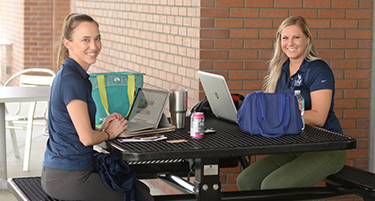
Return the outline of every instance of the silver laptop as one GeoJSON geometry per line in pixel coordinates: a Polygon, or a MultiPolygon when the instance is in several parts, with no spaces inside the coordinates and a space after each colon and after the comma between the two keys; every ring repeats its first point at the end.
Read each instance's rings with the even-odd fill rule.
{"type": "Polygon", "coordinates": [[[204,90],[212,111],[214,115],[218,118],[226,119],[227,120],[238,123],[237,120],[237,110],[235,106],[229,90],[225,79],[223,76],[215,74],[202,71],[198,71],[198,75],[202,84],[204,90]]]}
{"type": "Polygon", "coordinates": [[[157,128],[159,127],[159,124],[163,124],[163,126],[168,126],[169,122],[164,113],[164,109],[169,95],[169,91],[164,91],[151,89],[139,88],[130,111],[128,117],[127,128],[124,132],[131,132],[148,129],[157,128]]]}

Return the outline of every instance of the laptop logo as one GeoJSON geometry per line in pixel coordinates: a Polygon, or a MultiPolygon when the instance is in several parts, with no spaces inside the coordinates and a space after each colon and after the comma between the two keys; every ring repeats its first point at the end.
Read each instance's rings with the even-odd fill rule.
{"type": "Polygon", "coordinates": [[[217,92],[215,92],[215,96],[218,100],[219,98],[219,96],[217,92]]]}

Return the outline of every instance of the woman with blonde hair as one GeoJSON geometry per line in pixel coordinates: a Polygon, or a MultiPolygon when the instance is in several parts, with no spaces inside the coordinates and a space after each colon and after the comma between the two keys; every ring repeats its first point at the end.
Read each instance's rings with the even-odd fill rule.
{"type": "Polygon", "coordinates": [[[49,137],[44,157],[41,182],[43,190],[52,197],[61,200],[135,200],[154,201],[147,186],[141,182],[135,179],[135,173],[123,168],[122,161],[115,161],[114,156],[111,160],[116,167],[122,166],[115,170],[119,173],[114,177],[103,178],[103,174],[100,168],[104,165],[102,161],[103,157],[111,157],[111,155],[98,154],[94,152],[93,145],[116,138],[121,132],[127,128],[126,121],[121,114],[113,113],[105,119],[100,129],[95,128],[95,119],[96,107],[91,94],[92,88],[87,71],[91,64],[95,63],[102,46],[98,23],[89,15],[73,13],[66,16],[63,26],[58,56],[58,64],[60,68],[54,79],[51,89],[48,118],[49,137]],[[109,185],[107,180],[114,180],[121,181],[121,188],[109,185]]]}
{"type": "MultiPolygon", "coordinates": [[[[335,132],[342,133],[342,129],[340,123],[333,110],[334,104],[334,76],[332,71],[328,65],[321,59],[317,57],[312,35],[305,19],[299,16],[291,16],[283,21],[276,34],[275,50],[272,58],[269,64],[269,74],[266,78],[265,88],[264,91],[268,93],[278,92],[282,91],[294,94],[294,90],[300,90],[305,100],[305,108],[304,119],[306,124],[323,128],[335,132]]],[[[346,160],[346,150],[340,150],[338,151],[310,152],[300,153],[273,154],[259,160],[241,172],[237,179],[237,184],[240,190],[253,190],[304,187],[311,187],[323,180],[331,174],[336,173],[342,169],[346,160]]]]}

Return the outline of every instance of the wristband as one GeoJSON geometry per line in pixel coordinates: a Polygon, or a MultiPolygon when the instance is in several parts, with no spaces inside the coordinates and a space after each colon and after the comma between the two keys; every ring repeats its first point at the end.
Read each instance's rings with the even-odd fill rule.
{"type": "Polygon", "coordinates": [[[108,136],[108,140],[110,140],[110,135],[106,129],[103,129],[102,132],[105,132],[108,136]]]}

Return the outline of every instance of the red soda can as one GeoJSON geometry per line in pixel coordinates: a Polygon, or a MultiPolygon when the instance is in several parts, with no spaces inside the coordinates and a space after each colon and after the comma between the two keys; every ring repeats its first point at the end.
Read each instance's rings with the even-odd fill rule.
{"type": "Polygon", "coordinates": [[[203,112],[196,112],[191,115],[190,133],[190,136],[195,139],[200,139],[204,137],[204,125],[205,127],[204,119],[205,121],[203,112]]]}

